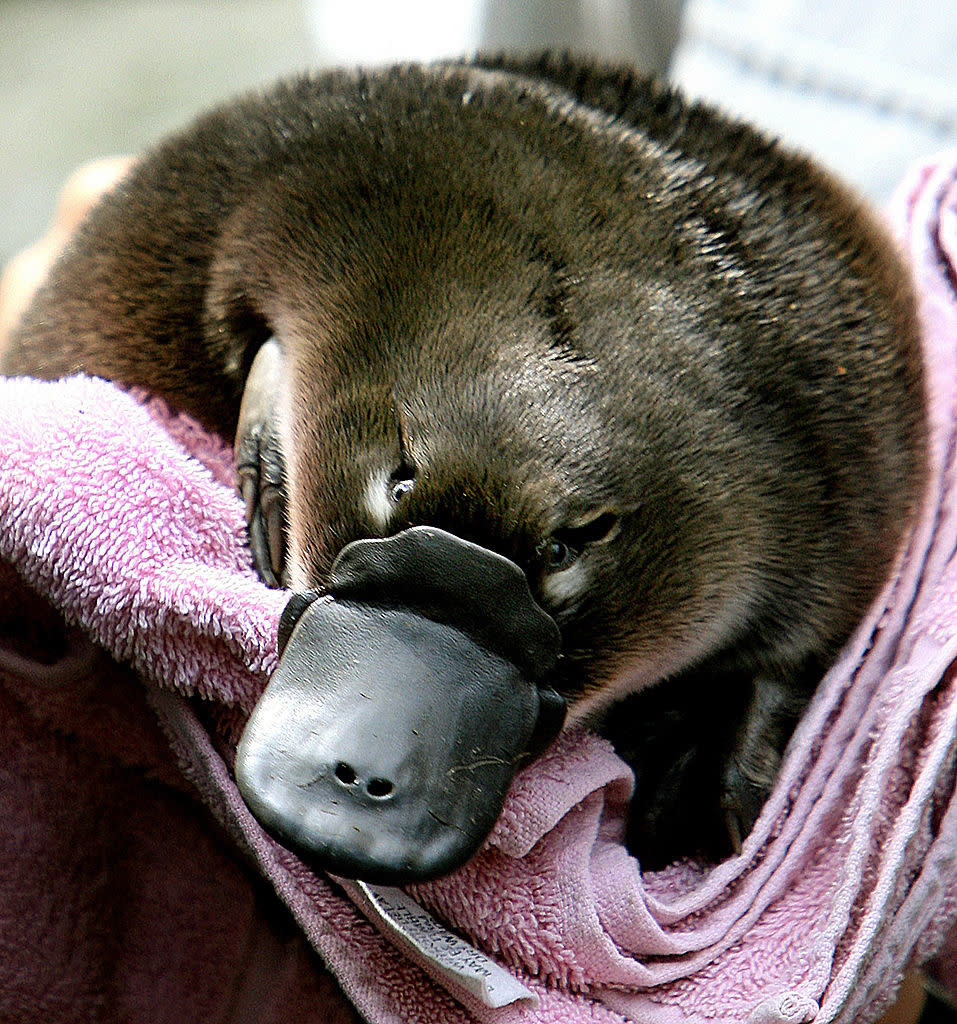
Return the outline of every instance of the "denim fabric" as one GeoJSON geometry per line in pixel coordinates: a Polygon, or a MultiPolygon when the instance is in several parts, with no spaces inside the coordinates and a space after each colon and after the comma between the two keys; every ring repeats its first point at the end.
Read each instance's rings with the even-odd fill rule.
{"type": "Polygon", "coordinates": [[[672,79],[692,94],[710,100],[810,152],[881,204],[887,199],[909,164],[957,144],[957,11],[952,3],[935,0],[874,0],[865,4],[840,0],[689,0],[672,68],[672,79]]]}

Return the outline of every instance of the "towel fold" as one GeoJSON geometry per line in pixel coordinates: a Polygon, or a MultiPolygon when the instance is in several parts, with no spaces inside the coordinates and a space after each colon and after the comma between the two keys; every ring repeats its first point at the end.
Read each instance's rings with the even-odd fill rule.
{"type": "MultiPolygon", "coordinates": [[[[3,772],[0,921],[16,921],[15,939],[0,937],[0,996],[36,990],[38,1020],[100,1019],[112,997],[97,957],[116,956],[95,907],[117,905],[110,879],[123,877],[132,914],[144,929],[142,977],[129,991],[153,988],[152,1014],[122,1018],[160,1020],[162,935],[179,972],[195,971],[196,1013],[180,1008],[169,1019],[203,1019],[215,996],[198,959],[235,946],[236,907],[217,895],[185,921],[155,896],[157,872],[102,870],[79,911],[72,950],[48,896],[74,879],[89,850],[74,843],[96,815],[96,851],[109,849],[119,864],[162,863],[171,878],[234,878],[224,850],[198,869],[182,833],[168,827],[155,798],[159,786],[188,820],[193,792],[279,897],[361,1013],[374,1024],[602,1022],[862,1022],[877,1017],[910,966],[923,965],[957,998],[957,407],[957,155],[915,171],[899,192],[891,215],[912,263],[921,301],[930,407],[932,474],[922,514],[897,571],[823,682],[791,742],[774,791],[740,855],[714,866],[684,863],[647,875],[621,845],[632,775],[606,742],[583,731],[569,732],[515,780],[500,820],[481,853],[452,876],[408,890],[422,907],[504,965],[537,998],[494,1008],[447,980],[428,958],[396,946],[366,918],[346,887],[313,872],[263,833],[238,796],[230,767],[241,727],[276,662],[275,633],[285,595],[264,588],[252,571],[227,447],[157,401],[83,376],[55,383],[0,379],[0,674],[7,748],[17,752],[3,772]],[[6,960],[3,947],[42,946],[52,933],[58,944],[30,977],[26,957],[6,960]],[[63,978],[83,976],[84,1013],[56,995],[56,967],[63,978]],[[65,679],[91,679],[88,690],[63,684],[65,679]],[[52,607],[67,625],[50,625],[52,607]]],[[[300,1018],[323,1020],[322,990],[297,952],[300,1018]]],[[[242,918],[246,936],[257,913],[247,907],[242,918]]],[[[136,948],[121,952],[136,973],[136,948]]]]}

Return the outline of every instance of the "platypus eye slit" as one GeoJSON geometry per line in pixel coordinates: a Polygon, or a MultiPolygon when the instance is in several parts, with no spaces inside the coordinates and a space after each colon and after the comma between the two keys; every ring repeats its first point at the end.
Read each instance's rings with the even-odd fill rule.
{"type": "Polygon", "coordinates": [[[545,571],[550,573],[559,572],[571,566],[579,557],[587,545],[596,543],[610,538],[617,529],[619,520],[614,512],[606,511],[579,526],[562,528],[554,532],[543,544],[539,550],[545,564],[545,571]]]}
{"type": "Polygon", "coordinates": [[[611,511],[605,511],[580,526],[565,529],[564,533],[569,534],[573,544],[583,547],[588,544],[596,543],[610,538],[617,529],[619,521],[618,515],[611,511]]]}

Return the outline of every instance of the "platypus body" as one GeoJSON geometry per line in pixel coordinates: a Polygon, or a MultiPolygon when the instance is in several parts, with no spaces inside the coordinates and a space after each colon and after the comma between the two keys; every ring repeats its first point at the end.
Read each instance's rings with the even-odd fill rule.
{"type": "Polygon", "coordinates": [[[626,70],[545,57],[306,76],[219,108],[150,151],[86,219],[34,301],[2,363],[4,372],[54,377],[78,370],[149,388],[236,441],[255,559],[263,577],[293,590],[280,632],[281,661],[241,743],[236,768],[245,797],[266,826],[318,866],[365,878],[405,881],[448,871],[473,853],[492,826],[513,773],[566,723],[586,723],[610,738],[638,777],[627,842],[647,868],[684,855],[723,856],[744,837],[758,815],[797,717],[889,573],[921,495],[925,455],[924,391],[914,301],[890,241],[862,204],[804,157],[626,70]]]}

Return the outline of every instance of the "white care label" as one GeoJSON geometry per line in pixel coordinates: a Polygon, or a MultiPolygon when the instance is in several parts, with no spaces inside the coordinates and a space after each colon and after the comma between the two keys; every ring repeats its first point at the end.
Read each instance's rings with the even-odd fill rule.
{"type": "Polygon", "coordinates": [[[356,882],[351,884],[357,890],[368,916],[397,947],[414,951],[417,959],[427,961],[432,973],[452,995],[456,995],[456,988],[463,989],[486,1006],[497,1008],[523,1001],[530,1006],[537,1006],[539,998],[506,970],[479,950],[446,928],[400,888],[356,882]]]}

